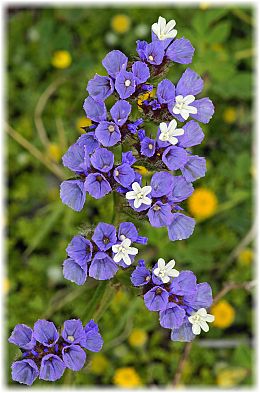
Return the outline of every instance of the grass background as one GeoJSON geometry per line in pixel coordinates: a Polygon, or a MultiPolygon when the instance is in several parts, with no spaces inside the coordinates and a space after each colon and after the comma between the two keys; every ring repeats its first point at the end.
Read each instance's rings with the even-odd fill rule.
{"type": "MultiPolygon", "coordinates": [[[[140,255],[149,262],[162,255],[166,260],[174,257],[179,267],[193,270],[200,282],[207,281],[212,285],[214,296],[229,282],[243,283],[253,279],[252,258],[247,259],[240,257],[244,248],[252,250],[252,185],[255,174],[252,143],[253,129],[252,103],[254,80],[254,9],[236,6],[211,8],[204,4],[194,7],[166,7],[34,8],[6,8],[7,83],[6,100],[8,119],[7,131],[8,201],[7,277],[4,283],[8,312],[6,327],[8,335],[17,323],[32,325],[38,318],[52,319],[58,327],[65,319],[80,317],[85,323],[94,313],[98,320],[105,343],[101,358],[89,353],[87,366],[77,374],[66,371],[62,379],[54,384],[91,385],[113,385],[115,371],[122,367],[133,367],[138,374],[143,386],[156,385],[171,386],[185,344],[170,342],[170,331],[159,327],[157,314],[147,311],[137,291],[128,287],[128,275],[118,274],[109,288],[110,303],[103,302],[97,310],[91,310],[91,300],[97,283],[90,280],[81,288],[63,279],[61,265],[66,256],[65,248],[82,223],[95,224],[101,221],[110,222],[113,208],[112,195],[98,201],[89,198],[83,211],[78,214],[62,204],[59,198],[60,179],[72,175],[61,165],[61,156],[80,134],[78,122],[84,115],[82,104],[85,97],[87,81],[96,73],[104,73],[101,62],[106,53],[114,48],[119,49],[129,55],[134,54],[136,39],[150,39],[150,27],[160,16],[177,21],[178,37],[186,36],[196,49],[192,68],[204,77],[205,83],[204,95],[209,95],[217,110],[209,125],[202,126],[206,136],[202,144],[194,149],[196,153],[207,158],[207,175],[195,183],[195,187],[203,187],[214,192],[218,200],[218,207],[214,215],[197,223],[193,236],[185,241],[170,243],[165,229],[156,229],[143,222],[138,224],[141,232],[149,237],[149,244],[140,255]],[[57,69],[51,63],[56,50],[67,50],[73,60],[67,69],[57,69]],[[132,331],[137,328],[143,329],[147,339],[143,346],[132,346],[129,341],[132,331]],[[113,17],[124,14],[130,23],[129,30],[121,34],[113,24],[113,17]],[[45,128],[48,138],[47,142],[41,134],[45,128]]],[[[254,306],[251,292],[243,289],[234,289],[223,297],[235,310],[234,322],[224,329],[212,328],[208,334],[196,339],[182,372],[180,384],[190,386],[243,386],[253,384],[253,324],[252,317],[254,306]]],[[[11,385],[10,364],[20,351],[8,343],[8,360],[5,368],[11,385]]],[[[168,77],[174,80],[185,68],[184,64],[172,68],[168,77]]],[[[51,385],[38,380],[34,386],[51,385]]]]}

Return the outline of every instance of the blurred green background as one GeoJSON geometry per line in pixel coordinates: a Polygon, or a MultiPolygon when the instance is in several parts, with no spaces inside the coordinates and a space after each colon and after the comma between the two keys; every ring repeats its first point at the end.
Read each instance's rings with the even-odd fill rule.
{"type": "MultiPolygon", "coordinates": [[[[96,72],[104,75],[101,61],[108,51],[117,48],[130,55],[135,53],[135,40],[150,39],[150,27],[161,15],[168,20],[175,18],[179,37],[186,36],[196,49],[192,68],[203,76],[205,83],[203,95],[209,95],[217,109],[210,124],[203,126],[205,138],[202,144],[194,149],[194,153],[207,157],[207,175],[194,184],[197,190],[186,204],[186,210],[198,220],[193,236],[184,242],[169,242],[166,230],[153,228],[145,223],[138,223],[141,233],[149,237],[149,245],[142,248],[140,256],[150,262],[162,257],[167,260],[174,258],[179,269],[192,269],[200,282],[207,281],[212,285],[214,297],[228,282],[238,283],[238,288],[227,292],[211,311],[217,319],[207,335],[201,335],[194,343],[177,384],[184,386],[207,386],[230,387],[254,384],[253,321],[254,304],[251,291],[240,287],[254,279],[253,260],[252,189],[255,173],[252,148],[253,130],[252,103],[254,79],[254,9],[235,6],[215,8],[203,3],[192,7],[153,7],[48,8],[6,8],[7,80],[7,101],[8,122],[6,126],[8,149],[9,190],[8,195],[8,265],[3,287],[7,298],[8,315],[6,326],[7,336],[18,322],[32,325],[39,318],[52,319],[58,327],[66,319],[80,317],[85,323],[93,316],[97,319],[105,342],[103,351],[99,354],[89,353],[87,366],[78,373],[67,372],[56,384],[87,385],[117,385],[121,387],[132,387],[158,385],[171,386],[185,345],[169,341],[170,331],[159,327],[157,313],[147,312],[137,289],[129,288],[129,271],[119,273],[106,289],[100,284],[98,291],[106,291],[97,309],[91,301],[98,282],[90,280],[81,288],[63,279],[61,265],[66,256],[65,248],[82,223],[95,224],[101,221],[111,222],[113,200],[112,195],[98,201],[89,198],[82,212],[77,213],[62,204],[59,198],[59,186],[61,179],[70,177],[71,173],[61,166],[61,156],[81,133],[80,126],[87,124],[82,106],[86,93],[87,82],[96,72]]],[[[10,365],[19,352],[13,345],[7,344],[6,374],[10,384],[10,365]]],[[[174,81],[185,69],[184,64],[172,67],[168,77],[174,81]]],[[[48,382],[36,381],[35,386],[51,386],[48,382]]]]}

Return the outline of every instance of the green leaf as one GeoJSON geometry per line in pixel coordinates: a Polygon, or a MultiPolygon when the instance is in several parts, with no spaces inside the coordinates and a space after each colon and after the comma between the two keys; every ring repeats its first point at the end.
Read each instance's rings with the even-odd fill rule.
{"type": "Polygon", "coordinates": [[[206,37],[207,42],[211,44],[217,43],[221,43],[225,41],[228,37],[230,33],[231,29],[231,23],[228,21],[225,21],[221,22],[212,28],[210,28],[208,33],[206,37]]]}

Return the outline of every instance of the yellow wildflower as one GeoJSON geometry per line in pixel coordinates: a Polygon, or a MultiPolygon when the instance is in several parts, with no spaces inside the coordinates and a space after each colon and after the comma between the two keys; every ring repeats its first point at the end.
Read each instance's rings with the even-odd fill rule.
{"type": "Polygon", "coordinates": [[[223,388],[229,388],[238,385],[247,375],[248,371],[244,368],[240,367],[235,367],[237,368],[229,368],[220,370],[217,375],[217,385],[223,388]]]}
{"type": "Polygon", "coordinates": [[[254,256],[253,252],[250,248],[246,248],[240,252],[238,256],[238,261],[241,265],[246,266],[250,265],[253,260],[253,256],[254,256]]]}
{"type": "Polygon", "coordinates": [[[235,316],[235,311],[233,307],[225,300],[221,300],[215,305],[211,307],[211,312],[215,317],[215,321],[214,319],[213,325],[218,328],[224,329],[228,327],[233,323],[235,316]]]}
{"type": "Polygon", "coordinates": [[[216,211],[218,202],[215,193],[210,190],[202,188],[197,188],[193,193],[188,199],[188,206],[189,210],[194,217],[204,219],[202,218],[207,218],[213,215],[216,211]]]}
{"type": "Polygon", "coordinates": [[[143,166],[134,166],[135,170],[136,168],[136,172],[137,172],[144,176],[149,174],[149,170],[148,170],[143,166]]]}
{"type": "Polygon", "coordinates": [[[129,344],[133,347],[141,347],[146,343],[147,339],[147,333],[142,329],[137,328],[133,329],[128,339],[129,344]]]}
{"type": "Polygon", "coordinates": [[[119,14],[113,17],[111,21],[111,26],[112,28],[116,33],[123,34],[129,31],[131,23],[131,22],[130,18],[127,15],[119,14]]]}
{"type": "Polygon", "coordinates": [[[206,10],[209,8],[210,4],[207,2],[202,2],[199,4],[199,8],[202,10],[206,10]]]}
{"type": "Polygon", "coordinates": [[[61,158],[62,154],[61,148],[60,148],[58,144],[54,143],[50,143],[48,146],[48,155],[51,160],[57,162],[59,162],[61,158]]]}
{"type": "Polygon", "coordinates": [[[142,106],[143,102],[144,101],[150,98],[153,98],[155,95],[155,89],[152,90],[152,91],[144,93],[138,96],[138,98],[137,102],[138,106],[142,106]]]}
{"type": "Polygon", "coordinates": [[[82,117],[77,120],[76,125],[77,128],[80,133],[84,133],[84,130],[80,127],[88,127],[92,125],[92,123],[91,119],[90,119],[86,117],[82,117]]]}
{"type": "Polygon", "coordinates": [[[141,380],[135,369],[131,367],[124,367],[116,370],[113,379],[113,383],[118,386],[124,388],[133,388],[138,387],[142,385],[141,380]]]}
{"type": "Polygon", "coordinates": [[[53,66],[53,67],[57,68],[62,69],[68,68],[71,64],[72,60],[71,56],[69,52],[64,50],[58,50],[60,51],[55,51],[52,57],[51,62],[53,66]]]}
{"type": "Polygon", "coordinates": [[[10,282],[8,278],[4,278],[3,283],[3,290],[4,294],[7,294],[9,292],[10,288],[10,282]]]}
{"type": "Polygon", "coordinates": [[[102,354],[101,353],[97,353],[93,355],[91,360],[90,369],[92,373],[97,375],[101,375],[106,371],[109,366],[109,362],[107,358],[102,354]]]}
{"type": "Polygon", "coordinates": [[[232,124],[236,121],[237,117],[237,112],[235,108],[233,107],[229,107],[225,109],[223,113],[223,119],[226,123],[231,124],[232,124]]]}

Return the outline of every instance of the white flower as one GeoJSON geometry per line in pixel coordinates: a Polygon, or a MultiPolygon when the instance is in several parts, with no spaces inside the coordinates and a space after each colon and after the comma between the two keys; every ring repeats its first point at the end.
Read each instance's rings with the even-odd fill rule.
{"type": "Polygon", "coordinates": [[[135,208],[139,208],[142,204],[149,205],[151,205],[152,201],[151,199],[146,196],[151,192],[152,189],[151,186],[146,186],[142,188],[137,182],[134,182],[132,185],[132,190],[134,191],[130,191],[126,193],[126,199],[130,200],[134,200],[134,206],[135,208]]]}
{"type": "Polygon", "coordinates": [[[158,22],[153,24],[152,26],[152,30],[159,40],[164,40],[168,38],[175,38],[177,34],[177,30],[174,29],[174,28],[176,24],[175,20],[171,20],[167,23],[166,24],[166,19],[160,16],[158,19],[158,22]]]}
{"type": "Polygon", "coordinates": [[[127,238],[126,238],[119,244],[117,244],[112,246],[112,250],[115,254],[113,258],[113,260],[117,263],[123,259],[124,263],[129,266],[132,262],[129,256],[130,255],[137,255],[138,253],[138,249],[134,247],[130,247],[131,243],[131,240],[127,238]]]}
{"type": "Polygon", "coordinates": [[[172,268],[175,266],[175,262],[174,260],[170,260],[167,264],[165,264],[165,260],[163,258],[159,258],[158,261],[158,267],[154,269],[153,273],[162,280],[163,283],[167,283],[169,282],[171,277],[178,277],[180,272],[172,268]]]}
{"type": "Polygon", "coordinates": [[[197,114],[197,108],[188,104],[191,104],[195,99],[196,98],[192,95],[188,95],[184,97],[181,95],[179,95],[175,97],[175,101],[176,101],[175,105],[173,108],[173,113],[176,114],[180,114],[183,118],[183,119],[187,120],[190,114],[197,114]]]}
{"type": "Polygon", "coordinates": [[[160,131],[159,140],[166,142],[170,142],[172,145],[176,145],[178,143],[178,139],[176,137],[184,134],[184,130],[180,128],[176,128],[177,126],[177,122],[174,118],[169,124],[167,127],[167,124],[164,122],[160,123],[160,126],[159,124],[160,131]]]}
{"type": "Polygon", "coordinates": [[[207,323],[208,322],[213,322],[215,318],[213,315],[209,314],[207,314],[207,312],[205,308],[200,308],[197,312],[193,313],[190,317],[188,317],[189,322],[192,324],[192,330],[193,334],[198,335],[201,333],[201,329],[206,332],[210,331],[209,330],[209,327],[207,323]]]}

